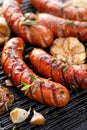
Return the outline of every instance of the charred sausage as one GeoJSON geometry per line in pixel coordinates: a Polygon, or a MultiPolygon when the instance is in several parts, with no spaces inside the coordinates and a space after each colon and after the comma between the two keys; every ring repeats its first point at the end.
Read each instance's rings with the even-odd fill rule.
{"type": "Polygon", "coordinates": [[[41,24],[50,29],[56,37],[70,37],[68,36],[77,37],[80,41],[84,42],[87,41],[87,22],[83,22],[75,21],[64,19],[48,14],[41,13],[37,15],[37,19],[39,20],[41,24]]]}
{"type": "Polygon", "coordinates": [[[64,85],[71,87],[79,87],[85,89],[83,88],[87,88],[87,66],[86,64],[78,65],[69,65],[67,62],[63,61],[59,61],[49,54],[42,49],[40,49],[36,48],[32,50],[29,57],[32,64],[38,72],[42,75],[47,78],[50,78],[55,81],[64,85]]]}
{"type": "Polygon", "coordinates": [[[33,24],[31,20],[30,23],[32,25],[28,26],[23,24],[23,23],[25,19],[24,15],[22,14],[22,10],[21,12],[19,1],[20,2],[22,1],[10,0],[5,0],[3,3],[3,14],[12,31],[18,36],[19,36],[25,40],[33,45],[43,47],[47,47],[51,45],[53,40],[53,35],[51,31],[50,30],[43,26],[38,24],[38,22],[34,21],[33,20],[33,24]]]}
{"type": "Polygon", "coordinates": [[[45,103],[49,105],[60,107],[62,107],[66,105],[69,101],[70,100],[70,96],[69,92],[66,87],[65,87],[58,83],[51,81],[47,79],[42,78],[38,76],[24,63],[22,55],[23,50],[24,46],[24,43],[22,39],[17,37],[18,38],[13,38],[11,39],[6,43],[2,52],[2,64],[4,72],[11,78],[12,82],[15,86],[19,86],[21,87],[17,87],[25,93],[26,91],[26,90],[22,90],[21,85],[19,84],[23,83],[28,85],[31,86],[27,89],[27,91],[26,96],[37,101],[42,102],[40,103],[45,103]],[[35,87],[37,87],[36,91],[35,89],[35,87]],[[33,90],[35,90],[35,91],[34,93],[33,90]]]}
{"type": "Polygon", "coordinates": [[[56,0],[31,0],[32,5],[40,12],[47,13],[49,13],[55,16],[57,16],[67,19],[76,20],[83,21],[87,21],[87,9],[79,7],[80,8],[75,7],[71,5],[72,6],[65,6],[56,0]]]}
{"type": "Polygon", "coordinates": [[[87,41],[87,22],[74,21],[72,20],[65,19],[58,17],[45,13],[40,13],[36,14],[32,13],[26,13],[25,16],[30,18],[31,20],[32,18],[39,21],[39,25],[40,24],[50,29],[53,33],[55,37],[68,37],[72,36],[73,37],[77,37],[80,41],[84,42],[87,41]]]}

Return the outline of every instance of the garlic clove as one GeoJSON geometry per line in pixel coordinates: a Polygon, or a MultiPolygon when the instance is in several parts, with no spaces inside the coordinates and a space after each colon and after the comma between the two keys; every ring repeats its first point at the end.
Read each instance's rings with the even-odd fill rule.
{"type": "Polygon", "coordinates": [[[10,80],[8,79],[9,80],[5,80],[6,87],[7,86],[12,86],[12,84],[10,80]]]}
{"type": "Polygon", "coordinates": [[[28,115],[30,115],[31,107],[30,107],[28,111],[27,110],[28,115]]]}
{"type": "Polygon", "coordinates": [[[30,121],[30,124],[33,125],[43,125],[45,123],[45,119],[43,115],[41,113],[37,112],[34,110],[33,112],[33,116],[30,121]]]}
{"type": "Polygon", "coordinates": [[[10,112],[10,117],[13,123],[20,123],[27,119],[30,113],[31,107],[28,112],[25,110],[20,108],[16,108],[10,112]]]}

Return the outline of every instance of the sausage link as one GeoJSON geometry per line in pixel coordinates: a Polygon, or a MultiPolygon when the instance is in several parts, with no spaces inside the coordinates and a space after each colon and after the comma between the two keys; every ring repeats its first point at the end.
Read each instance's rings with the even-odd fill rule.
{"type": "Polygon", "coordinates": [[[77,37],[80,41],[85,42],[87,41],[87,22],[72,21],[72,20],[63,19],[59,17],[54,16],[49,14],[43,13],[41,13],[37,15],[37,20],[39,20],[41,25],[43,25],[48,28],[53,32],[54,36],[59,37],[67,37],[71,36],[73,37],[77,37]]]}
{"type": "Polygon", "coordinates": [[[67,19],[75,20],[82,21],[87,21],[87,9],[79,7],[78,8],[73,6],[65,6],[56,0],[31,0],[32,5],[40,12],[45,13],[49,13],[55,16],[61,17],[67,19]]]}
{"type": "MultiPolygon", "coordinates": [[[[8,75],[7,76],[11,78],[12,82],[15,86],[20,86],[21,83],[24,83],[31,86],[32,87],[28,88],[26,95],[28,97],[42,103],[45,103],[52,106],[62,107],[66,105],[69,101],[70,99],[70,95],[68,90],[67,89],[67,88],[60,84],[49,80],[44,78],[42,78],[37,75],[24,63],[22,55],[24,46],[24,43],[22,39],[18,37],[10,39],[7,43],[6,43],[2,52],[2,64],[4,72],[8,75]],[[31,75],[36,79],[35,81],[38,81],[37,88],[35,92],[33,94],[32,91],[36,86],[34,79],[29,75],[31,75]]],[[[21,91],[21,87],[17,87],[20,89],[21,91]]],[[[22,91],[25,93],[26,91],[27,90],[22,91]]]]}
{"type": "Polygon", "coordinates": [[[64,85],[64,86],[75,87],[79,87],[85,89],[83,88],[87,88],[87,66],[86,64],[78,65],[68,65],[62,61],[59,61],[49,54],[42,49],[38,48],[36,48],[32,50],[29,57],[32,64],[38,72],[42,75],[47,78],[50,78],[55,81],[64,85]]]}
{"type": "MultiPolygon", "coordinates": [[[[47,47],[51,45],[53,40],[53,35],[51,31],[45,27],[41,25],[38,24],[40,23],[36,23],[36,25],[32,25],[28,26],[23,24],[22,23],[25,18],[21,11],[19,2],[20,2],[22,1],[10,0],[4,0],[3,5],[3,14],[11,29],[17,36],[19,36],[31,44],[36,46],[43,47],[47,47]]],[[[32,21],[31,22],[32,24],[32,21]]]]}

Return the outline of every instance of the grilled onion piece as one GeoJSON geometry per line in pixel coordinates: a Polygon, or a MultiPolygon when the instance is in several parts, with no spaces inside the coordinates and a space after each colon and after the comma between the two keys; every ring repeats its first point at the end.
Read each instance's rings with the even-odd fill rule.
{"type": "Polygon", "coordinates": [[[8,110],[9,107],[12,106],[12,105],[14,101],[14,96],[8,89],[8,88],[0,86],[0,115],[1,115],[7,110],[8,110]]]}

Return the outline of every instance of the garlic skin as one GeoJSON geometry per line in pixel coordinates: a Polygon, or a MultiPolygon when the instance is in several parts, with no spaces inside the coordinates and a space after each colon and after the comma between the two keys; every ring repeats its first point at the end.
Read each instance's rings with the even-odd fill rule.
{"type": "Polygon", "coordinates": [[[12,85],[11,81],[7,79],[8,80],[5,80],[6,87],[7,86],[12,86],[12,85]]]}
{"type": "Polygon", "coordinates": [[[43,125],[45,123],[45,119],[43,115],[41,113],[37,112],[34,110],[33,112],[33,116],[30,121],[30,124],[33,125],[43,125]]]}
{"type": "Polygon", "coordinates": [[[87,0],[72,0],[72,6],[78,7],[79,9],[79,7],[82,8],[87,9],[87,0]]]}
{"type": "Polygon", "coordinates": [[[13,123],[20,123],[27,119],[30,113],[31,108],[30,110],[29,108],[29,111],[27,111],[23,109],[20,108],[16,108],[10,112],[10,117],[13,123]]]}

